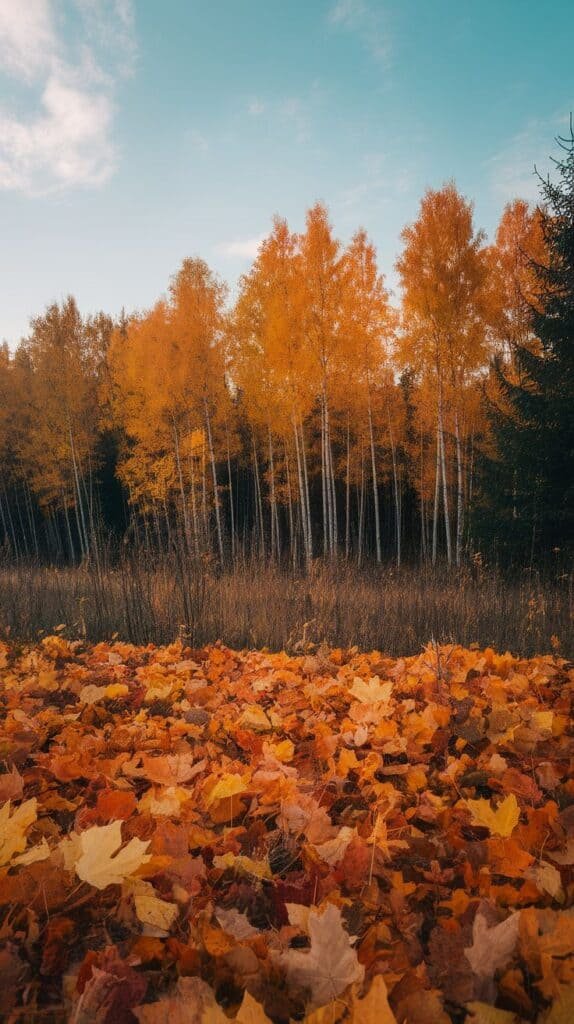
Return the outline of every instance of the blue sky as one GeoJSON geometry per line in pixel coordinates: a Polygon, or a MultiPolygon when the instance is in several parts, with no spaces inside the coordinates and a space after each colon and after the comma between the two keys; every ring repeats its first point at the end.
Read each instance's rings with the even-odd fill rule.
{"type": "Polygon", "coordinates": [[[306,209],[317,199],[327,202],[337,234],[346,241],[358,226],[365,226],[378,248],[380,265],[392,287],[402,225],[414,219],[423,190],[454,178],[462,192],[475,201],[476,222],[492,234],[505,202],[515,196],[537,197],[532,164],[547,169],[555,135],[565,129],[574,101],[574,5],[568,0],[542,5],[520,0],[169,0],[0,0],[0,336],[13,344],[27,331],[29,317],[53,301],[74,293],[83,312],[146,308],[161,294],[185,255],[202,255],[234,288],[276,212],[287,217],[292,229],[302,229],[306,209]]]}

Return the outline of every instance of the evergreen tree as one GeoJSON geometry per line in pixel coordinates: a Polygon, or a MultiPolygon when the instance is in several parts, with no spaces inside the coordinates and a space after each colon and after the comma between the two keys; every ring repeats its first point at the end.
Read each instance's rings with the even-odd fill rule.
{"type": "Polygon", "coordinates": [[[569,547],[574,535],[574,133],[571,120],[569,138],[558,138],[563,155],[553,161],[557,170],[554,179],[540,177],[542,201],[541,220],[547,256],[544,261],[530,260],[535,280],[534,297],[530,304],[532,333],[539,345],[526,341],[516,345],[510,367],[495,361],[493,372],[500,399],[492,409],[495,455],[489,460],[485,488],[486,501],[502,525],[504,547],[518,555],[538,559],[554,547],[569,547]]]}

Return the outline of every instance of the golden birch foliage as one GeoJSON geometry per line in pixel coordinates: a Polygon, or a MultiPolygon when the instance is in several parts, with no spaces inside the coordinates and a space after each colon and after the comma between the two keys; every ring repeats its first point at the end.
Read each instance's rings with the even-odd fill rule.
{"type": "Polygon", "coordinates": [[[301,259],[297,249],[297,238],[290,232],[286,221],[276,218],[271,235],[263,242],[251,271],[241,279],[239,296],[234,313],[232,329],[235,341],[232,374],[243,397],[248,417],[255,426],[271,427],[276,436],[291,437],[293,418],[299,423],[309,415],[313,396],[309,386],[310,356],[302,329],[303,305],[303,285],[301,259]]]}
{"type": "Polygon", "coordinates": [[[326,207],[318,203],[307,212],[306,229],[300,240],[303,288],[302,303],[303,331],[312,359],[311,367],[316,395],[330,396],[336,377],[341,373],[342,365],[341,297],[343,280],[343,266],[340,250],[340,243],[334,238],[326,207]]]}
{"type": "Polygon", "coordinates": [[[451,182],[438,191],[428,190],[421,202],[419,218],[401,232],[405,248],[396,263],[403,291],[403,325],[399,355],[402,363],[432,374],[437,384],[459,384],[465,375],[483,365],[487,355],[487,340],[485,328],[485,292],[486,262],[481,231],[475,232],[472,219],[472,205],[459,194],[451,182]]]}
{"type": "Polygon", "coordinates": [[[31,333],[23,344],[23,351],[29,362],[30,413],[27,431],[27,459],[34,489],[43,502],[59,502],[73,492],[76,475],[82,479],[95,469],[98,428],[97,388],[98,358],[87,337],[86,328],[74,300],[71,296],[61,306],[54,304],[42,315],[31,320],[31,333]]]}
{"type": "Polygon", "coordinates": [[[166,499],[187,486],[189,460],[199,460],[203,449],[206,414],[213,430],[220,429],[228,411],[223,309],[225,289],[202,260],[188,259],[171,281],[169,299],[160,301],[149,311],[131,320],[126,328],[115,332],[110,347],[111,402],[116,420],[123,428],[129,441],[120,464],[120,474],[129,487],[133,498],[143,502],[148,498],[166,499]]]}
{"type": "Polygon", "coordinates": [[[540,211],[532,208],[523,200],[518,199],[506,205],[497,229],[495,243],[488,251],[489,271],[489,283],[492,323],[495,339],[508,357],[516,344],[534,343],[531,330],[531,306],[536,304],[537,279],[531,261],[544,264],[547,256],[542,227],[540,211]]]}
{"type": "Polygon", "coordinates": [[[362,228],[353,237],[342,258],[341,319],[341,357],[343,366],[336,403],[339,408],[346,408],[354,433],[363,440],[368,436],[370,414],[376,436],[389,449],[391,433],[394,442],[400,441],[404,424],[402,404],[394,377],[392,357],[397,323],[397,314],[390,304],[389,295],[377,266],[376,249],[362,228]]]}
{"type": "Polygon", "coordinates": [[[487,257],[482,232],[474,230],[472,204],[459,194],[452,182],[437,191],[428,190],[422,200],[418,219],[403,230],[404,249],[397,262],[403,292],[401,333],[397,351],[399,363],[412,369],[419,388],[414,404],[418,411],[419,442],[423,434],[418,490],[429,498],[437,466],[432,453],[436,445],[437,422],[445,445],[444,469],[448,483],[455,474],[455,433],[458,439],[458,456],[462,459],[466,444],[473,432],[475,397],[489,354],[489,306],[487,290],[487,257]],[[425,447],[424,434],[429,441],[425,447]]]}

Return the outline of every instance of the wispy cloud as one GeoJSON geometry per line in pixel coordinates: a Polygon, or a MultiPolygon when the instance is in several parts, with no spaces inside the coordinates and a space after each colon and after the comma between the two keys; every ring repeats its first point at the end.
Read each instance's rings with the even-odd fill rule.
{"type": "Polygon", "coordinates": [[[248,107],[248,112],[251,116],[256,117],[260,116],[265,112],[266,108],[266,104],[258,98],[254,98],[249,102],[248,107]]]}
{"type": "Polygon", "coordinates": [[[328,21],[333,27],[345,30],[356,35],[364,46],[376,60],[384,64],[389,64],[391,52],[391,40],[384,9],[379,1],[376,7],[365,0],[336,0],[328,14],[328,21]]]}
{"type": "Polygon", "coordinates": [[[318,108],[324,103],[324,94],[319,83],[314,81],[304,95],[296,95],[270,96],[265,98],[257,97],[250,99],[246,106],[247,113],[251,119],[264,125],[268,128],[273,127],[292,139],[296,144],[303,144],[309,142],[312,137],[312,129],[318,108]]]}
{"type": "Polygon", "coordinates": [[[295,139],[297,143],[301,143],[308,142],[311,137],[311,120],[309,107],[308,103],[304,102],[299,97],[289,97],[281,103],[278,112],[280,117],[294,128],[295,132],[295,139]]]}
{"type": "Polygon", "coordinates": [[[337,198],[337,206],[342,210],[349,210],[367,205],[369,209],[391,205],[395,205],[400,198],[406,195],[415,193],[419,185],[416,165],[408,158],[404,159],[401,169],[397,171],[395,161],[387,154],[380,152],[371,152],[358,159],[356,166],[361,175],[360,179],[341,191],[337,198]]]}
{"type": "Polygon", "coordinates": [[[26,113],[9,108],[5,103],[0,108],[0,188],[15,190],[31,195],[44,194],[75,186],[93,187],[101,185],[111,177],[117,165],[117,151],[113,139],[113,123],[116,110],[115,89],[118,79],[133,72],[136,53],[132,0],[69,0],[64,8],[53,0],[0,0],[0,62],[3,72],[10,78],[27,86],[31,102],[26,113]],[[68,38],[68,16],[79,15],[81,30],[68,38]]]}
{"type": "Polygon", "coordinates": [[[207,139],[199,130],[193,129],[188,134],[189,141],[195,150],[200,153],[207,153],[210,147],[207,139]]]}
{"type": "Polygon", "coordinates": [[[230,258],[240,257],[246,259],[254,259],[257,255],[259,248],[266,235],[262,234],[255,237],[241,240],[226,241],[221,243],[216,246],[217,251],[223,255],[230,258]]]}
{"type": "Polygon", "coordinates": [[[505,202],[518,197],[530,201],[540,200],[540,182],[534,167],[543,175],[552,170],[551,155],[557,156],[557,148],[553,140],[567,128],[569,118],[564,114],[557,114],[546,119],[531,119],[522,130],[511,137],[506,145],[486,162],[491,191],[500,199],[505,202]]]}

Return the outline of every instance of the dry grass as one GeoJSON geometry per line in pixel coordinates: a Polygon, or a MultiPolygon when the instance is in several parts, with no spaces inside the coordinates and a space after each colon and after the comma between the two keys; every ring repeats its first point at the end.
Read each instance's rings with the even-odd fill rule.
{"type": "Polygon", "coordinates": [[[13,636],[28,641],[65,623],[67,635],[107,640],[114,634],[137,643],[164,643],[179,635],[194,646],[221,639],[229,646],[296,650],[308,642],[382,649],[394,655],[414,653],[431,639],[507,649],[524,656],[558,650],[566,656],[574,657],[573,581],[571,575],[546,583],[535,574],[525,573],[523,578],[510,582],[482,570],[447,574],[410,569],[396,571],[372,568],[359,573],[349,567],[316,567],[310,576],[297,576],[257,564],[219,575],[197,565],[184,571],[173,562],[149,567],[133,560],[99,575],[85,568],[20,567],[0,569],[0,626],[13,636]]]}

